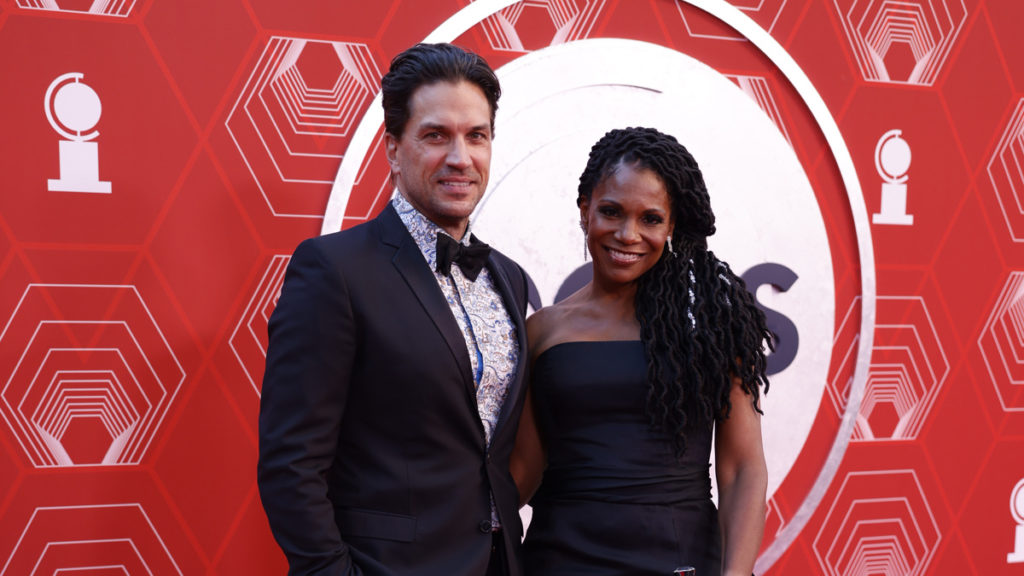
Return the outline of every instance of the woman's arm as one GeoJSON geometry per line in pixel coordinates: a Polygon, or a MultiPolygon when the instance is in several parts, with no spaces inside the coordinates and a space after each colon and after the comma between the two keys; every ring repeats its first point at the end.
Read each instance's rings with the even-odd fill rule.
{"type": "Polygon", "coordinates": [[[545,466],[546,459],[543,446],[536,423],[532,395],[532,387],[528,387],[524,406],[520,420],[515,444],[510,461],[510,471],[517,486],[520,498],[520,507],[526,505],[539,487],[545,466]]]}
{"type": "Polygon", "coordinates": [[[763,536],[766,512],[767,471],[761,434],[760,415],[754,408],[751,398],[740,386],[736,379],[730,392],[731,410],[729,417],[717,423],[715,447],[719,510],[723,547],[723,563],[722,574],[728,576],[739,575],[746,576],[752,573],[763,536]]]}
{"type": "MultiPolygon", "coordinates": [[[[528,382],[525,401],[519,423],[515,445],[510,460],[510,471],[517,486],[520,497],[520,507],[526,505],[539,487],[546,463],[546,455],[536,420],[534,403],[532,382],[528,382]]],[[[530,369],[528,376],[532,370],[533,363],[540,351],[545,331],[543,326],[547,310],[543,309],[528,317],[526,324],[529,360],[528,365],[530,369]]]]}

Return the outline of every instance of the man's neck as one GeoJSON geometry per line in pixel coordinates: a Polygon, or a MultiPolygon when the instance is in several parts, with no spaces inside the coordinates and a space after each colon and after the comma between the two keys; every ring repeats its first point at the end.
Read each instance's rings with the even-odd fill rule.
{"type": "Polygon", "coordinates": [[[424,219],[430,222],[457,241],[461,243],[470,231],[470,224],[468,219],[459,223],[449,224],[438,222],[424,214],[415,205],[401,190],[396,187],[395,190],[397,194],[402,196],[403,200],[410,206],[424,219]]]}

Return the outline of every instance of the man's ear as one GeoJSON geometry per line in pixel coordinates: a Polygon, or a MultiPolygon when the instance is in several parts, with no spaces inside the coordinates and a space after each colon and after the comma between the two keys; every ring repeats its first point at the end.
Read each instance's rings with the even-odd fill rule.
{"type": "Polygon", "coordinates": [[[384,136],[385,140],[386,157],[393,174],[398,172],[397,150],[398,146],[398,138],[386,131],[384,136]]]}

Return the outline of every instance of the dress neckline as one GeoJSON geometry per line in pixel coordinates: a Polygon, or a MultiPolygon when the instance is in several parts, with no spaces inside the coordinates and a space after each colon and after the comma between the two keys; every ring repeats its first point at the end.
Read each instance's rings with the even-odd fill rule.
{"type": "Polygon", "coordinates": [[[534,362],[535,363],[539,362],[541,358],[556,348],[581,345],[612,345],[627,344],[625,345],[643,344],[642,340],[637,339],[625,340],[615,339],[617,340],[572,340],[557,343],[547,348],[538,355],[534,362]]]}

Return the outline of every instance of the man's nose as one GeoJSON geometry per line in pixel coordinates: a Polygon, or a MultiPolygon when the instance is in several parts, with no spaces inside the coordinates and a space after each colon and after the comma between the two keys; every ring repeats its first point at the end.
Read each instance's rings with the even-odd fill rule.
{"type": "Polygon", "coordinates": [[[463,138],[453,138],[446,160],[447,164],[451,166],[462,168],[468,167],[472,162],[467,144],[463,138]]]}

